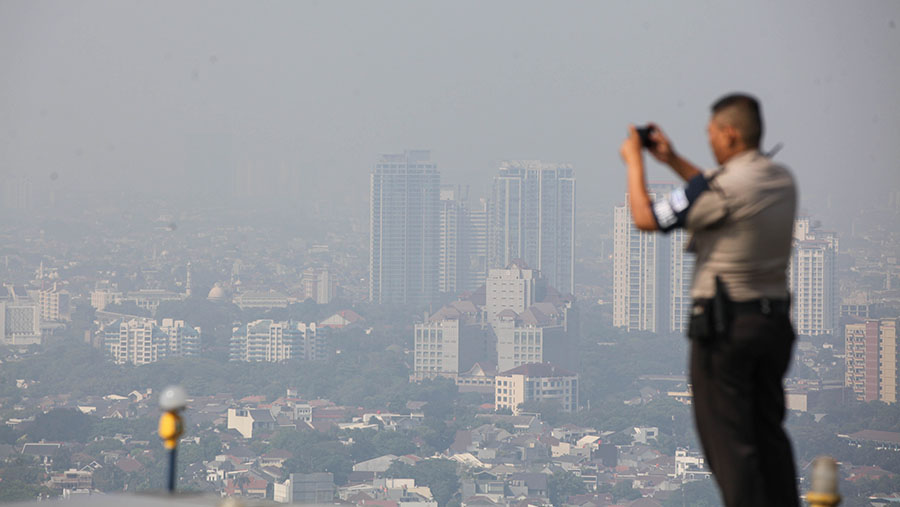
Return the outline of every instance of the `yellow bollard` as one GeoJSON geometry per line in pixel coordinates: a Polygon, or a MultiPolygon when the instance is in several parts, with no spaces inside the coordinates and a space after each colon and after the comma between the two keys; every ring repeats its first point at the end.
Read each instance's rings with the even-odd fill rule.
{"type": "Polygon", "coordinates": [[[828,456],[818,456],[813,462],[813,467],[811,484],[811,488],[805,497],[811,507],[836,507],[841,501],[841,497],[838,493],[838,464],[834,459],[828,456]]]}

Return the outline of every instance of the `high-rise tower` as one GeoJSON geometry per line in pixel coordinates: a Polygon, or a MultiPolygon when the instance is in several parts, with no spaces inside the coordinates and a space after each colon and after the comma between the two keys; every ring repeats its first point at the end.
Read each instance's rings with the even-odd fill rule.
{"type": "Polygon", "coordinates": [[[835,333],[839,317],[839,303],[835,278],[835,267],[839,246],[838,238],[835,233],[820,230],[808,217],[800,217],[795,221],[794,234],[794,249],[789,268],[789,280],[792,297],[791,315],[798,335],[811,336],[835,333]]]}
{"type": "Polygon", "coordinates": [[[539,270],[548,284],[565,294],[574,292],[575,197],[575,183],[574,170],[567,164],[551,164],[533,161],[509,161],[502,164],[498,175],[494,178],[491,200],[491,214],[489,252],[489,268],[503,268],[518,259],[539,270]]]}
{"type": "MultiPolygon", "coordinates": [[[[683,230],[677,230],[667,235],[640,231],[634,226],[627,204],[615,207],[614,220],[614,299],[613,322],[616,327],[622,327],[629,331],[678,332],[685,330],[690,306],[690,288],[694,262],[693,256],[685,251],[687,236],[683,230]]],[[[657,200],[672,190],[675,186],[664,184],[651,184],[649,190],[651,200],[657,200]]]]}
{"type": "Polygon", "coordinates": [[[431,301],[438,289],[439,230],[440,223],[439,200],[440,177],[435,164],[430,162],[430,151],[408,151],[401,154],[383,155],[370,174],[370,227],[369,298],[371,302],[399,304],[431,301]]]}

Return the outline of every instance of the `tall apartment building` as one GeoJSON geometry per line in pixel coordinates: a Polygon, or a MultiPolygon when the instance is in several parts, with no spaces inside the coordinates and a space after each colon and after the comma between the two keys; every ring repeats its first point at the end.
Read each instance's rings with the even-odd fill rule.
{"type": "Polygon", "coordinates": [[[490,209],[488,200],[481,198],[476,206],[471,206],[467,209],[468,227],[467,244],[468,264],[467,277],[465,281],[465,290],[474,290],[484,284],[488,270],[490,209]]]}
{"type": "Polygon", "coordinates": [[[442,185],[440,194],[439,281],[439,290],[444,293],[457,294],[461,292],[475,290],[484,283],[487,268],[488,220],[487,202],[481,199],[479,207],[470,207],[468,196],[468,189],[457,186],[442,185]]]}
{"type": "Polygon", "coordinates": [[[438,280],[438,290],[441,292],[454,294],[462,288],[467,267],[466,238],[466,211],[458,190],[452,187],[442,186],[440,192],[440,218],[438,280]]]}
{"type": "Polygon", "coordinates": [[[498,374],[495,380],[495,406],[497,410],[508,409],[517,414],[522,403],[534,401],[539,402],[553,401],[559,403],[561,410],[568,412],[575,412],[578,407],[579,382],[577,374],[544,362],[543,364],[526,364],[498,374]]]}
{"type": "Polygon", "coordinates": [[[429,317],[427,321],[415,326],[414,350],[414,379],[419,380],[430,377],[441,376],[456,378],[459,374],[467,371],[477,362],[495,358],[493,336],[489,327],[483,318],[483,312],[470,301],[458,301],[444,307],[429,317]]]}
{"type": "Polygon", "coordinates": [[[533,161],[504,161],[493,183],[491,200],[489,252],[489,268],[503,268],[516,259],[522,259],[530,266],[540,271],[549,284],[564,294],[574,293],[575,198],[575,182],[574,171],[569,165],[544,163],[533,161]]]}
{"type": "Polygon", "coordinates": [[[333,276],[327,269],[321,268],[307,268],[303,273],[301,282],[306,300],[312,299],[316,304],[328,304],[334,299],[336,291],[336,284],[333,276]]]}
{"type": "MultiPolygon", "coordinates": [[[[690,292],[694,261],[693,255],[685,251],[688,235],[682,230],[676,230],[667,235],[640,231],[634,225],[627,205],[620,205],[614,209],[614,273],[613,322],[615,326],[624,328],[628,331],[683,332],[686,328],[691,303],[690,292]]],[[[649,191],[652,200],[660,199],[675,188],[672,184],[650,184],[649,191]]]]}
{"type": "Polygon", "coordinates": [[[408,151],[401,154],[383,155],[370,174],[370,248],[369,271],[369,300],[375,303],[408,304],[428,302],[434,298],[438,290],[440,178],[436,165],[430,162],[430,151],[408,151]]]}
{"type": "Polygon", "coordinates": [[[245,325],[234,327],[230,344],[230,360],[249,362],[279,362],[291,360],[316,360],[325,358],[324,337],[314,322],[308,325],[300,322],[290,321],[277,322],[270,319],[263,319],[251,322],[245,325]]]}
{"type": "Polygon", "coordinates": [[[789,281],[792,298],[792,319],[798,335],[813,336],[835,333],[839,319],[840,312],[835,273],[836,257],[840,248],[837,237],[833,232],[823,231],[807,217],[800,217],[795,221],[794,236],[794,248],[789,269],[789,281]]]}
{"type": "Polygon", "coordinates": [[[887,403],[896,403],[898,386],[898,352],[897,333],[898,319],[857,319],[859,321],[845,324],[845,386],[851,388],[860,401],[881,401],[887,403]]]}

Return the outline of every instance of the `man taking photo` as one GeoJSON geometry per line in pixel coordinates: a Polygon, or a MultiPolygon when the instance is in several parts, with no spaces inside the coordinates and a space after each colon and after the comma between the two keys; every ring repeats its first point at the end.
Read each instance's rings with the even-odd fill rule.
{"type": "Polygon", "coordinates": [[[746,94],[731,94],[714,102],[708,128],[709,143],[719,168],[704,172],[676,152],[671,142],[655,124],[643,130],[629,126],[629,135],[619,150],[628,170],[629,206],[636,226],[641,230],[667,232],[680,227],[691,233],[688,249],[696,255],[691,294],[693,300],[688,336],[691,340],[690,365],[695,421],[703,450],[727,506],[799,506],[792,447],[784,429],[785,405],[782,381],[789,365],[795,336],[789,317],[790,304],[786,273],[789,262],[797,196],[792,173],[760,152],[763,124],[759,101],[746,94]],[[653,204],[646,189],[643,148],[676,172],[687,184],[653,204]]]}

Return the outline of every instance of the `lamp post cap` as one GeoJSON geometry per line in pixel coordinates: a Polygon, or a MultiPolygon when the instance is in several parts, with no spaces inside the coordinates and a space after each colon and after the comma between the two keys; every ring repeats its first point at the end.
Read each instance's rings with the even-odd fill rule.
{"type": "Polygon", "coordinates": [[[184,409],[187,403],[187,393],[181,386],[173,385],[165,388],[161,393],[159,399],[159,404],[161,409],[167,411],[172,411],[184,409]]]}

